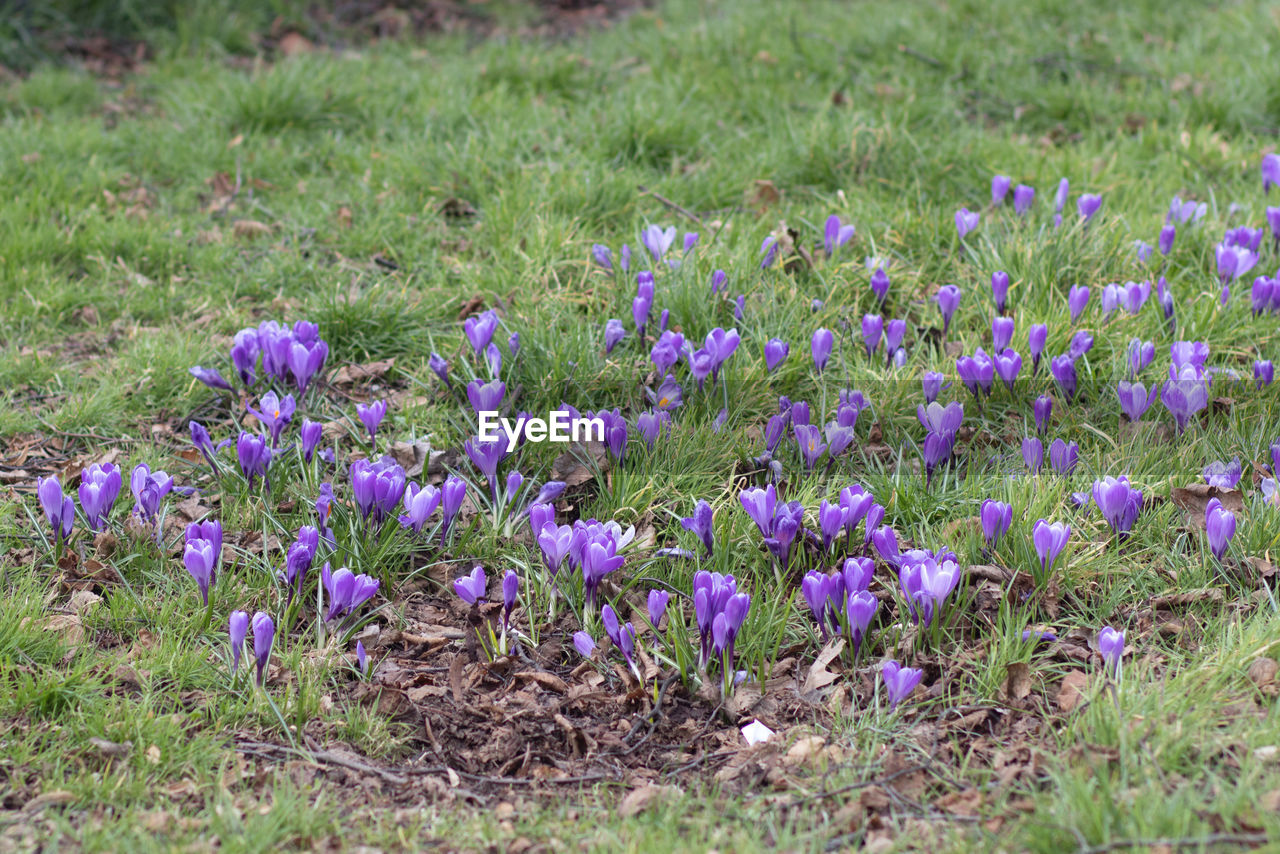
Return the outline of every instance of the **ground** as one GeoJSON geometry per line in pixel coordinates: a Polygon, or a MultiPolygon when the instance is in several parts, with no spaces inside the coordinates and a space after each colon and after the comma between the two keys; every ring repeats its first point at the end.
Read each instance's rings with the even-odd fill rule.
{"type": "MultiPolygon", "coordinates": [[[[1180,434],[1159,400],[1137,425],[1120,416],[1115,391],[1131,337],[1155,342],[1147,386],[1167,372],[1173,341],[1206,341],[1212,366],[1250,378],[1253,360],[1280,358],[1275,314],[1250,312],[1250,282],[1280,265],[1268,231],[1259,262],[1222,303],[1214,248],[1228,226],[1266,227],[1259,165],[1280,134],[1279,12],[1267,3],[834,2],[672,2],[592,6],[567,25],[543,9],[495,16],[455,3],[444,18],[286,16],[253,31],[232,5],[205,4],[204,25],[165,35],[142,29],[67,51],[5,38],[0,143],[0,587],[0,850],[340,849],[545,850],[1223,850],[1262,846],[1280,834],[1276,576],[1280,510],[1260,500],[1279,426],[1274,388],[1215,379],[1213,402],[1180,434]],[[639,685],[571,589],[552,620],[537,547],[522,519],[494,526],[477,485],[448,546],[361,526],[342,470],[280,461],[269,489],[213,475],[187,437],[191,419],[233,438],[262,389],[213,392],[187,373],[197,363],[231,376],[232,335],[261,321],[315,321],[330,348],[324,379],[301,402],[344,464],[369,452],[355,403],[390,401],[378,440],[422,484],[471,470],[461,449],[471,413],[461,386],[486,369],[470,352],[461,321],[496,310],[511,411],[619,408],[633,424],[659,378],[630,321],[636,280],[592,263],[592,244],[634,250],[647,223],[701,235],[678,267],[659,266],[655,309],[696,342],[715,326],[739,329],[743,343],[707,392],[687,378],[672,432],[648,451],[635,435],[622,463],[598,447],[525,446],[518,460],[529,481],[567,480],[558,520],[611,519],[636,528],[636,544],[603,593],[649,640],[643,596],[654,586],[675,592],[665,626],[689,622],[693,570],[733,572],[754,598],[737,653],[749,676],[728,699],[646,654],[639,685]],[[776,570],[737,494],[762,480],[763,430],[781,395],[810,402],[821,425],[847,385],[867,395],[853,452],[809,475],[787,439],[782,493],[804,504],[814,532],[819,503],[855,481],[875,493],[902,545],[954,548],[965,571],[945,619],[925,632],[910,624],[883,559],[873,587],[882,612],[874,650],[854,664],[820,640],[798,589],[803,569],[776,570]],[[372,612],[332,634],[305,601],[282,628],[264,691],[228,674],[226,619],[232,607],[286,614],[275,574],[324,477],[340,495],[333,516],[346,563],[383,581],[372,612]],[[1017,350],[1033,322],[1049,323],[1046,361],[1086,327],[1095,337],[1070,404],[1042,366],[979,406],[956,376],[955,357],[990,345],[992,271],[1008,271],[1017,350]],[[35,497],[36,478],[56,475],[73,495],[83,466],[106,459],[124,467],[126,483],[108,534],[77,530],[59,557],[35,497]],[[917,412],[924,370],[944,371],[966,413],[957,461],[923,482],[917,412]],[[513,617],[525,640],[505,656],[488,646],[501,605],[462,603],[450,582],[475,566],[520,573],[525,594],[513,617]],[[877,309],[864,256],[890,258],[885,316],[907,319],[907,364],[895,369],[861,355],[861,317],[877,309]],[[1025,473],[1018,450],[1039,392],[1056,396],[1050,436],[1079,442],[1081,464],[1072,477],[1025,473]],[[182,525],[209,516],[222,520],[227,537],[211,622],[182,560],[182,525]],[[1131,537],[1120,545],[1095,507],[1074,508],[1071,493],[1124,473],[1147,497],[1131,537]],[[129,471],[143,461],[197,492],[167,496],[160,546],[130,514],[129,471]],[[1177,301],[1175,330],[1152,295],[1140,312],[1100,313],[1103,285],[1165,278],[1177,301]],[[1155,243],[1173,195],[1207,203],[1203,222],[1181,225],[1172,253],[1138,261],[1133,241],[1155,243]],[[1038,518],[1071,522],[1073,539],[1050,577],[1037,577],[1031,529],[1038,518]],[[891,711],[877,670],[889,656],[924,670],[920,690],[891,711]],[[1224,561],[1209,556],[1203,513],[1217,496],[1240,521],[1224,561]],[[1014,505],[1014,527],[994,552],[982,548],[978,505],[989,496],[1014,505]],[[1038,190],[1027,218],[989,203],[995,173],[1038,190]],[[702,498],[715,508],[715,556],[679,524],[702,498]],[[1122,677],[1109,676],[1096,647],[1102,625],[1127,632],[1122,677]],[[1244,470],[1238,489],[1206,487],[1202,467],[1239,456],[1244,470]],[[831,259],[821,249],[824,221],[835,212],[857,232],[831,259]],[[965,294],[945,337],[932,297],[946,283],[965,294]],[[816,328],[836,330],[837,352],[820,375],[809,357],[816,328]],[[1093,288],[1089,309],[1072,325],[1065,294],[1077,282],[1093,288]],[[776,335],[791,345],[782,368],[765,370],[763,343],[776,335]],[[585,662],[570,639],[585,620],[602,649],[585,662]],[[963,206],[982,213],[980,228],[960,241],[953,214],[963,206]],[[1062,227],[1053,227],[1053,194],[1063,175],[1072,185],[1062,227]],[[1075,212],[1079,193],[1101,193],[1104,206],[1088,225],[1075,212]],[[427,366],[433,350],[451,361],[455,383],[446,389],[427,366]],[[739,727],[755,719],[778,734],[749,748],[739,727]],[[628,337],[606,354],[601,327],[616,316],[628,337]],[[773,234],[784,248],[764,270],[760,244],[773,234]],[[359,639],[374,663],[366,680],[354,661],[359,639]],[[1024,639],[1025,629],[1054,631],[1054,643],[1024,639]],[[727,271],[727,289],[711,294],[713,270],[727,271]]],[[[818,545],[803,544],[803,568],[825,565],[818,545]]]]}

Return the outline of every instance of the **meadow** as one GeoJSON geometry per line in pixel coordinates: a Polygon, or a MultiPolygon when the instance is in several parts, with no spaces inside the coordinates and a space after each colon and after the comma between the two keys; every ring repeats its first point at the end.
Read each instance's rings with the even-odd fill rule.
{"type": "Polygon", "coordinates": [[[1280,830],[1277,548],[1280,544],[1280,412],[1270,363],[1280,356],[1280,80],[1273,72],[1280,13],[1266,2],[1109,4],[670,0],[571,30],[538,28],[519,4],[494,4],[486,28],[375,40],[318,31],[301,10],[209,1],[185,24],[124,16],[149,47],[146,61],[107,73],[37,51],[16,27],[0,31],[0,192],[0,850],[641,850],[1222,851],[1273,846],[1280,830]],[[475,438],[484,413],[600,418],[601,441],[488,443],[475,438]],[[306,33],[307,50],[261,49],[265,26],[306,33]]]}

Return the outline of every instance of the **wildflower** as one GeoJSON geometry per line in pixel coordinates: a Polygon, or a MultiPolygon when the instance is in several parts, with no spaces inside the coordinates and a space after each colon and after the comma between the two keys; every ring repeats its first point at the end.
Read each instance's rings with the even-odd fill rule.
{"type": "Polygon", "coordinates": [[[1150,244],[1141,240],[1134,241],[1135,255],[1139,263],[1146,264],[1150,259],[1154,252],[1154,247],[1150,244]]]}
{"type": "Polygon", "coordinates": [[[1007,348],[1011,342],[1015,326],[1013,318],[997,316],[992,321],[993,353],[997,353],[1007,348]]]}
{"type": "Polygon", "coordinates": [[[828,258],[832,257],[837,249],[850,241],[855,233],[855,228],[852,224],[843,225],[839,216],[833,214],[827,218],[824,227],[824,247],[825,253],[828,258]]]}
{"type": "Polygon", "coordinates": [[[584,631],[576,631],[573,636],[573,644],[578,653],[584,658],[590,658],[594,653],[596,649],[596,644],[589,634],[584,631]]]}
{"type": "Polygon", "coordinates": [[[270,658],[275,636],[275,626],[270,616],[264,612],[258,611],[252,619],[252,627],[254,642],[254,655],[256,660],[257,674],[257,682],[260,687],[264,684],[265,671],[270,658]]]}
{"type": "Polygon", "coordinates": [[[645,334],[645,328],[647,324],[652,302],[651,298],[640,295],[633,299],[632,306],[632,316],[637,332],[637,336],[643,341],[645,334]]]}
{"type": "Polygon", "coordinates": [[[1038,372],[1038,366],[1046,344],[1047,336],[1047,324],[1035,324],[1028,330],[1028,341],[1029,353],[1032,359],[1033,370],[1033,374],[1038,372]]]}
{"type": "Polygon", "coordinates": [[[980,520],[985,540],[989,548],[994,549],[1001,537],[1008,532],[1012,521],[1012,504],[987,499],[982,502],[980,510],[980,520]]]}
{"type": "Polygon", "coordinates": [[[1106,667],[1115,679],[1120,679],[1121,664],[1125,642],[1124,633],[1106,625],[1100,631],[1098,635],[1098,649],[1106,667]]]}
{"type": "Polygon", "coordinates": [[[350,472],[353,496],[364,520],[380,526],[386,517],[392,514],[402,498],[406,483],[405,471],[388,456],[384,456],[372,464],[367,460],[358,460],[351,465],[350,472]]]}
{"type": "Polygon", "coordinates": [[[228,622],[228,630],[232,655],[231,674],[235,674],[238,668],[244,650],[244,646],[249,626],[249,617],[247,613],[237,609],[230,614],[228,622]]]}
{"type": "Polygon", "coordinates": [[[1016,351],[1007,348],[995,356],[995,372],[1005,384],[1009,391],[1013,391],[1015,381],[1022,365],[1021,357],[1016,351]]]}
{"type": "Polygon", "coordinates": [[[673,226],[663,229],[656,225],[650,224],[641,231],[641,243],[649,251],[655,262],[660,262],[675,240],[678,230],[673,226]]]}
{"type": "Polygon", "coordinates": [[[64,543],[69,537],[74,524],[74,504],[71,497],[65,494],[56,475],[48,478],[40,478],[37,482],[37,496],[57,544],[64,543]]]}
{"type": "Polygon", "coordinates": [[[706,556],[711,557],[713,553],[714,541],[714,535],[712,527],[713,515],[710,505],[704,500],[699,500],[691,517],[681,519],[682,527],[696,534],[702,541],[706,550],[706,556]]]}
{"type": "Polygon", "coordinates": [[[1127,382],[1122,380],[1117,383],[1117,393],[1122,413],[1132,422],[1136,423],[1154,402],[1159,389],[1157,386],[1153,386],[1148,394],[1144,384],[1127,382]]]}
{"type": "Polygon", "coordinates": [[[1059,184],[1055,192],[1054,203],[1056,212],[1060,213],[1064,209],[1068,199],[1069,187],[1068,179],[1064,177],[1060,179],[1059,184]]]}
{"type": "Polygon", "coordinates": [[[1009,190],[1011,183],[1011,179],[1007,176],[997,175],[992,177],[991,186],[991,202],[993,206],[997,206],[1002,203],[1009,190]]]}
{"type": "Polygon", "coordinates": [[[1143,493],[1131,487],[1126,477],[1114,478],[1109,476],[1099,480],[1095,480],[1092,487],[1092,496],[1107,523],[1122,541],[1127,537],[1143,505],[1143,493]]]}
{"type": "Polygon", "coordinates": [[[120,491],[122,484],[122,476],[118,467],[110,463],[95,463],[82,470],[78,492],[81,508],[86,518],[90,531],[96,533],[104,529],[111,509],[120,491]]]}
{"type": "Polygon", "coordinates": [[[1219,280],[1224,286],[1242,276],[1255,266],[1258,260],[1258,256],[1256,252],[1244,247],[1232,245],[1224,241],[1215,246],[1215,256],[1219,280]]]}
{"type": "Polygon", "coordinates": [[[862,643],[868,632],[872,620],[878,608],[878,601],[875,596],[865,589],[852,590],[847,594],[846,611],[850,626],[850,632],[855,658],[859,654],[862,643]]]}
{"type": "Polygon", "coordinates": [[[232,387],[222,376],[217,369],[205,368],[198,365],[190,368],[189,373],[206,386],[214,390],[222,390],[231,391],[232,387]]]}
{"type": "Polygon", "coordinates": [[[624,562],[623,556],[617,554],[617,544],[612,536],[604,535],[585,543],[582,553],[581,567],[585,597],[588,606],[594,607],[596,603],[598,587],[604,576],[620,568],[624,562]]]}
{"type": "Polygon", "coordinates": [[[763,239],[760,250],[761,257],[760,266],[761,269],[767,269],[773,264],[776,259],[778,251],[778,243],[776,237],[770,235],[763,239]]]}
{"type": "Polygon", "coordinates": [[[1178,433],[1183,433],[1192,415],[1208,406],[1207,390],[1205,384],[1198,376],[1198,369],[1189,365],[1180,371],[1177,379],[1171,379],[1165,382],[1161,392],[1161,401],[1174,418],[1178,433]]]}
{"type": "Polygon", "coordinates": [[[779,364],[786,359],[789,353],[789,345],[785,342],[778,338],[772,338],[765,344],[764,351],[764,355],[767,372],[773,372],[779,364]]]}
{"type": "Polygon", "coordinates": [[[1039,395],[1033,403],[1033,414],[1037,433],[1042,435],[1046,432],[1051,420],[1053,405],[1053,399],[1047,395],[1039,395]]]}
{"type": "Polygon", "coordinates": [[[649,590],[647,598],[647,612],[649,621],[652,627],[656,630],[667,608],[670,596],[668,592],[656,589],[649,590]]]}
{"type": "Polygon", "coordinates": [[[839,503],[844,516],[844,526],[847,539],[851,539],[854,529],[867,516],[874,501],[874,495],[865,491],[861,485],[855,485],[842,489],[839,498],[839,503]]]}
{"type": "Polygon", "coordinates": [[[713,274],[711,280],[711,293],[713,297],[720,289],[724,287],[727,281],[727,273],[721,269],[717,269],[713,274]]]}
{"type": "Polygon", "coordinates": [[[1065,547],[1070,537],[1071,529],[1067,523],[1049,523],[1043,519],[1038,519],[1033,528],[1033,543],[1037,554],[1041,562],[1042,572],[1047,575],[1059,555],[1065,547]]]}
{"type": "Polygon", "coordinates": [[[1240,458],[1236,455],[1229,464],[1216,460],[1206,465],[1202,472],[1207,484],[1222,489],[1234,489],[1240,481],[1242,474],[1242,467],[1240,458]]]}
{"type": "Polygon", "coordinates": [[[1079,215],[1084,223],[1088,223],[1101,207],[1102,201],[1101,195],[1095,194],[1082,194],[1077,201],[1077,207],[1079,215]]]}
{"type": "Polygon", "coordinates": [[[368,676],[369,664],[366,650],[361,641],[357,641],[356,654],[357,666],[362,675],[368,676]]]}
{"type": "Polygon", "coordinates": [[[1050,464],[1056,473],[1066,476],[1072,473],[1078,463],[1078,445],[1075,441],[1067,442],[1058,437],[1051,445],[1049,451],[1050,464]]]}
{"type": "Polygon", "coordinates": [[[1006,308],[1009,286],[1010,282],[1008,274],[1003,271],[997,271],[992,274],[991,281],[991,289],[997,313],[1003,314],[1006,308]]]}
{"type": "Polygon", "coordinates": [[[1044,455],[1043,446],[1039,438],[1033,437],[1025,437],[1022,441],[1022,454],[1024,462],[1033,473],[1037,473],[1043,464],[1043,459],[1044,455]]]}
{"type": "Polygon", "coordinates": [[[961,291],[956,285],[944,285],[939,288],[934,298],[938,305],[943,321],[943,333],[946,334],[953,316],[958,307],[961,296],[961,291]]]}
{"type": "Polygon", "coordinates": [[[914,549],[902,553],[899,564],[899,582],[913,620],[926,626],[930,626],[946,600],[958,584],[960,577],[960,569],[958,563],[947,556],[936,556],[926,550],[914,549]]]}
{"type": "Polygon", "coordinates": [[[427,520],[441,504],[442,494],[440,490],[430,484],[420,487],[414,482],[409,482],[405,490],[403,500],[405,511],[404,515],[399,516],[398,520],[403,528],[412,528],[415,534],[420,534],[427,520]]]}
{"type": "Polygon", "coordinates": [[[282,580],[289,588],[288,602],[292,602],[295,595],[301,595],[306,573],[310,569],[319,546],[319,530],[313,526],[303,526],[299,531],[295,542],[291,544],[286,553],[285,569],[282,580]]]}
{"type": "Polygon", "coordinates": [[[831,331],[825,328],[818,328],[813,334],[811,340],[811,355],[817,372],[821,374],[831,354],[834,342],[834,337],[831,331]]]}
{"type": "Polygon", "coordinates": [[[1021,217],[1028,213],[1033,203],[1036,192],[1034,188],[1024,184],[1019,184],[1014,190],[1013,196],[1015,213],[1021,217]]]}
{"type": "Polygon", "coordinates": [[[1071,320],[1073,324],[1077,321],[1080,315],[1088,304],[1090,296],[1090,288],[1087,286],[1073,285],[1068,293],[1067,304],[1070,312],[1071,320]]]}
{"type": "Polygon", "coordinates": [[[980,218],[980,213],[971,211],[966,208],[962,208],[956,211],[954,218],[958,235],[961,241],[978,226],[980,218]]]}
{"type": "Polygon", "coordinates": [[[888,660],[882,665],[880,673],[886,688],[891,710],[893,710],[914,691],[922,679],[923,671],[919,669],[901,666],[896,660],[888,660]]]}
{"type": "Polygon", "coordinates": [[[281,400],[274,391],[269,391],[259,399],[259,409],[254,409],[246,404],[246,410],[256,418],[270,433],[272,448],[276,447],[281,433],[291,420],[296,408],[296,404],[292,395],[287,395],[281,400]]]}
{"type": "Polygon", "coordinates": [[[268,444],[266,437],[242,431],[237,441],[237,456],[241,470],[248,481],[249,487],[252,488],[255,477],[262,477],[266,482],[268,469],[272,456],[272,451],[268,444]]]}
{"type": "Polygon", "coordinates": [[[652,451],[655,443],[665,428],[670,428],[670,415],[665,411],[646,410],[637,417],[636,426],[649,451],[652,451]]]}
{"type": "Polygon", "coordinates": [[[1166,256],[1170,254],[1176,238],[1177,232],[1176,226],[1172,223],[1167,223],[1161,228],[1158,239],[1158,247],[1162,255],[1166,256]]]}
{"type": "Polygon", "coordinates": [[[938,372],[934,372],[930,371],[923,374],[922,379],[922,391],[926,405],[935,402],[938,396],[944,387],[945,376],[938,372]]]}
{"type": "Polygon", "coordinates": [[[155,520],[163,497],[173,488],[173,479],[162,471],[152,472],[144,462],[135,467],[131,475],[130,486],[135,499],[134,513],[146,524],[155,520]]]}
{"type": "Polygon", "coordinates": [[[609,247],[602,244],[597,243],[592,245],[592,256],[595,263],[605,271],[612,272],[613,270],[611,251],[609,247]]]}
{"type": "Polygon", "coordinates": [[[990,395],[994,376],[994,363],[983,348],[979,347],[972,356],[959,356],[956,361],[956,369],[960,379],[977,400],[981,400],[981,394],[990,395]]]}
{"type": "Polygon", "coordinates": [[[1268,194],[1271,187],[1275,185],[1280,185],[1280,154],[1270,153],[1263,157],[1261,166],[1261,170],[1264,193],[1268,194]]]}
{"type": "Polygon", "coordinates": [[[331,621],[351,613],[375,595],[381,583],[366,574],[356,574],[346,567],[331,572],[330,566],[327,562],[321,569],[321,585],[329,598],[329,607],[326,613],[325,621],[331,621]]]}
{"type": "Polygon", "coordinates": [[[508,570],[504,575],[502,583],[503,599],[503,605],[502,620],[504,633],[508,630],[510,622],[510,615],[517,601],[519,586],[519,575],[513,570],[508,570]]]}
{"type": "Polygon", "coordinates": [[[1271,385],[1274,380],[1274,368],[1273,363],[1269,360],[1255,360],[1253,364],[1253,376],[1256,382],[1256,386],[1260,390],[1265,386],[1271,385]]]}
{"type": "Polygon", "coordinates": [[[1206,532],[1211,551],[1215,558],[1221,561],[1236,531],[1236,517],[1224,507],[1218,498],[1213,498],[1207,503],[1205,516],[1206,532]]]}
{"type": "Polygon", "coordinates": [[[1076,361],[1091,350],[1094,343],[1094,339],[1091,333],[1087,330],[1079,330],[1073,336],[1068,349],[1068,355],[1072,362],[1076,361]]]}
{"type": "Polygon", "coordinates": [[[464,322],[464,332],[476,355],[480,355],[491,342],[498,324],[498,316],[494,311],[489,310],[480,314],[467,317],[464,322]]]}
{"type": "Polygon", "coordinates": [[[1068,355],[1060,355],[1053,358],[1050,363],[1050,372],[1062,391],[1068,403],[1072,402],[1077,389],[1078,380],[1074,360],[1068,355]]]}
{"type": "Polygon", "coordinates": [[[449,363],[441,356],[435,352],[431,352],[429,359],[428,366],[431,371],[436,374],[439,378],[447,387],[451,388],[451,382],[448,375],[449,367],[449,363]]]}
{"type": "Polygon", "coordinates": [[[884,339],[886,347],[886,354],[895,354],[900,348],[901,343],[906,331],[906,321],[900,318],[896,318],[888,321],[885,327],[884,339]]]}

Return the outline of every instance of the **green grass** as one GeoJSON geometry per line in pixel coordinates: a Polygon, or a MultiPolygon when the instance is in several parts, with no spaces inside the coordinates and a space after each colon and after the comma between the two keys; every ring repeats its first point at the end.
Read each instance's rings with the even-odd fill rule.
{"type": "MultiPolygon", "coordinates": [[[[891,838],[901,849],[1066,851],[1164,837],[1214,851],[1210,836],[1280,832],[1260,803],[1280,786],[1280,767],[1254,751],[1280,743],[1275,698],[1255,690],[1245,673],[1259,656],[1277,657],[1280,618],[1267,594],[1225,583],[1167,495],[1213,459],[1243,458],[1246,508],[1230,555],[1275,560],[1280,513],[1257,502],[1252,477],[1280,423],[1274,390],[1232,389],[1233,402],[1174,440],[1159,402],[1138,427],[1122,429],[1112,386],[1131,336],[1157,343],[1148,379],[1165,372],[1173,339],[1209,341],[1213,364],[1249,374],[1253,358],[1278,358],[1275,316],[1250,317],[1247,278],[1221,308],[1212,251],[1226,225],[1264,224],[1257,164],[1280,130],[1280,80],[1273,72],[1280,17],[1264,2],[1135,4],[730,2],[672,1],[583,38],[555,41],[445,37],[242,65],[225,57],[251,49],[258,22],[237,6],[206,3],[198,20],[157,38],[158,60],[117,85],[46,63],[0,90],[0,435],[7,467],[42,466],[8,457],[26,434],[69,434],[69,457],[113,448],[206,487],[202,466],[180,460],[188,422],[226,409],[185,372],[194,363],[229,370],[231,335],[265,319],[318,321],[334,366],[395,358],[389,381],[406,391],[382,428],[391,437],[459,448],[470,417],[426,369],[435,349],[464,383],[473,373],[458,313],[474,297],[502,311],[498,342],[519,331],[522,349],[502,370],[522,409],[621,407],[631,418],[646,406],[637,378],[651,368],[629,325],[635,282],[591,267],[590,244],[632,245],[647,222],[700,231],[701,243],[678,269],[659,272],[656,307],[696,341],[714,326],[736,326],[744,339],[713,395],[687,385],[673,434],[649,454],[637,443],[579,512],[653,530],[657,546],[698,547],[678,522],[703,497],[716,509],[716,571],[735,572],[756,598],[739,646],[746,667],[767,673],[781,648],[815,654],[810,618],[768,564],[735,493],[779,394],[809,401],[820,424],[846,384],[873,400],[857,429],[865,441],[875,420],[895,460],[849,456],[825,476],[803,477],[793,444],[781,451],[789,492],[810,510],[855,479],[875,493],[901,540],[956,549],[963,561],[1032,570],[1031,526],[1040,518],[1071,521],[1075,535],[1057,566],[1062,613],[1054,619],[1036,601],[999,607],[982,633],[958,620],[982,607],[976,583],[961,588],[938,655],[920,654],[937,693],[904,718],[845,706],[827,737],[846,761],[795,770],[782,792],[681,778],[683,794],[627,819],[614,813],[622,786],[585,786],[560,798],[513,797],[513,817],[445,800],[408,808],[313,778],[307,763],[243,763],[228,745],[236,737],[288,744],[280,722],[395,766],[420,753],[408,728],[352,700],[344,647],[319,645],[307,624],[283,639],[276,662],[290,676],[269,695],[227,683],[224,605],[278,611],[277,554],[246,553],[219,583],[215,628],[203,629],[198,596],[174,554],[124,534],[112,563],[126,579],[81,613],[82,637],[44,628],[71,596],[50,561],[30,484],[1,495],[0,749],[5,804],[65,791],[43,810],[0,809],[0,841],[105,850],[168,850],[217,841],[228,849],[510,847],[517,838],[594,850],[816,850],[891,838]],[[936,336],[932,287],[953,282],[965,291],[948,340],[989,347],[989,274],[1007,270],[1020,352],[1032,322],[1049,323],[1048,360],[1072,338],[1064,294],[1074,282],[1091,285],[1094,348],[1081,362],[1082,403],[1056,406],[1051,434],[1080,442],[1075,477],[1022,477],[1018,447],[1034,392],[1051,389],[1047,371],[975,408],[936,336]],[[1123,683],[1114,694],[1095,677],[1076,712],[1037,718],[1030,732],[980,738],[948,729],[948,709],[1001,704],[1008,664],[1030,663],[1034,695],[1051,711],[1064,672],[1082,667],[1029,650],[1020,632],[1038,623],[1090,632],[1109,622],[1131,633],[1123,683]],[[1154,241],[1173,193],[1208,202],[1206,221],[1181,232],[1161,270],[1177,298],[1178,334],[1165,328],[1154,296],[1138,316],[1098,314],[1102,285],[1156,276],[1134,260],[1133,240],[1154,241]],[[972,431],[966,465],[925,488],[918,473],[920,375],[945,371],[972,431]],[[874,306],[862,257],[892,258],[887,316],[908,318],[909,364],[889,372],[862,357],[857,323],[874,306]],[[1119,551],[1095,510],[1072,510],[1069,492],[1122,472],[1157,500],[1119,551]],[[760,241],[785,222],[812,248],[832,211],[858,226],[853,247],[810,268],[759,270],[760,241]],[[893,760],[927,765],[919,803],[897,803],[882,831],[864,824],[853,784],[881,778],[893,760]],[[967,520],[988,496],[1014,504],[1013,529],[990,561],[967,520]],[[985,207],[994,172],[1038,188],[1028,221],[985,207]],[[1179,608],[1177,632],[1153,625],[1150,598],[1207,587],[1225,592],[1179,608]],[[971,786],[985,790],[977,818],[940,811],[934,799],[971,786]],[[838,332],[831,366],[816,377],[806,345],[818,325],[838,332]],[[998,749],[1023,750],[1030,770],[1004,783],[994,762],[998,749]],[[1104,208],[1087,230],[1075,222],[1074,197],[1100,191],[1104,208]],[[1053,188],[1065,174],[1073,189],[1062,230],[1050,225],[1053,188]],[[983,223],[959,251],[952,214],[983,207],[983,223]],[[790,359],[769,375],[761,348],[774,335],[791,343],[790,359]],[[606,356],[600,327],[623,317],[629,336],[606,356]],[[729,272],[728,297],[708,298],[713,270],[729,272]],[[727,401],[730,421],[718,436],[707,428],[727,401]],[[702,216],[698,225],[670,210],[657,195],[702,216]],[[89,739],[132,745],[114,756],[89,739]]],[[[282,475],[268,498],[231,485],[218,512],[228,531],[259,530],[287,540],[309,517],[315,481],[282,475]]],[[[479,523],[452,550],[491,567],[537,565],[533,550],[479,523]]],[[[408,581],[409,540],[393,533],[347,556],[393,590],[408,581]]],[[[688,565],[641,558],[628,563],[625,589],[690,588],[688,565]]],[[[305,406],[314,420],[354,419],[353,404],[336,397],[305,406]]],[[[543,482],[558,449],[526,447],[523,474],[543,482]]],[[[39,52],[2,32],[5,61],[24,66],[39,52]]],[[[170,22],[139,14],[120,18],[128,33],[155,33],[170,22]]],[[[1267,241],[1256,274],[1280,264],[1267,241]]]]}

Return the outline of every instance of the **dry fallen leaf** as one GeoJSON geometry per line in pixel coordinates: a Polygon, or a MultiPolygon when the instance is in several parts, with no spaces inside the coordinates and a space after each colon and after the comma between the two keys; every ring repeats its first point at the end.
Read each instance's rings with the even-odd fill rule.
{"type": "Polygon", "coordinates": [[[1024,662],[1015,662],[1007,665],[1007,674],[1004,689],[1006,697],[1012,699],[1022,699],[1030,695],[1032,684],[1029,665],[1024,662]]]}
{"type": "Polygon", "coordinates": [[[254,220],[245,220],[236,220],[233,224],[233,233],[235,237],[250,240],[269,235],[272,230],[270,225],[254,220]]]}
{"type": "Polygon", "coordinates": [[[1237,489],[1225,490],[1210,485],[1197,483],[1180,488],[1176,487],[1171,490],[1170,496],[1173,503],[1183,510],[1188,522],[1193,526],[1200,529],[1205,529],[1205,511],[1210,499],[1217,498],[1225,509],[1237,514],[1244,512],[1243,494],[1237,489]]]}
{"type": "Polygon", "coordinates": [[[1058,707],[1064,713],[1068,713],[1074,709],[1083,698],[1088,686],[1088,679],[1084,671],[1074,670],[1068,672],[1063,678],[1057,698],[1058,707]]]}
{"type": "Polygon", "coordinates": [[[617,814],[624,818],[634,816],[644,811],[649,807],[668,799],[679,795],[680,790],[673,786],[654,785],[650,784],[633,790],[624,797],[617,808],[617,814]]]}

